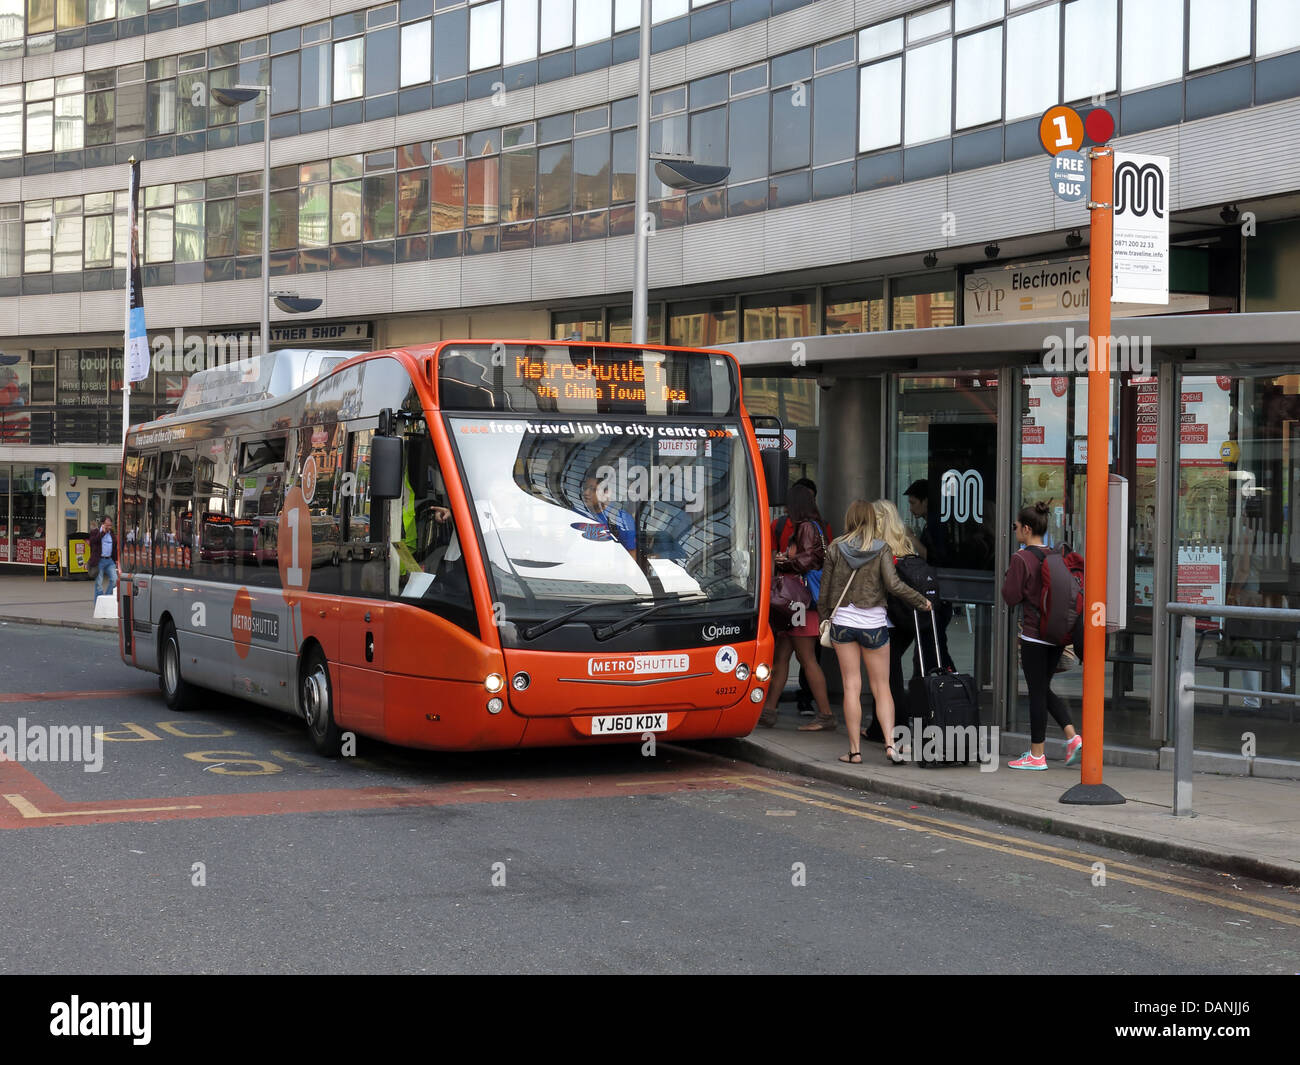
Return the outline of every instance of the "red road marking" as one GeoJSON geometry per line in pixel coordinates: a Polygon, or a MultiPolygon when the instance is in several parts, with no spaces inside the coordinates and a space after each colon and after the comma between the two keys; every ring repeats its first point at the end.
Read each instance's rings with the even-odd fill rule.
{"type": "Polygon", "coordinates": [[[612,797],[617,795],[666,793],[695,790],[725,790],[736,786],[736,780],[746,775],[721,768],[693,766],[668,771],[653,778],[615,779],[566,778],[549,780],[508,780],[463,782],[423,787],[370,787],[350,789],[317,789],[80,802],[67,802],[18,762],[0,762],[0,829],[245,816],[387,808],[412,808],[477,803],[516,802],[612,797]]]}
{"type": "Polygon", "coordinates": [[[0,693],[0,703],[31,702],[66,701],[92,699],[101,699],[158,694],[158,688],[154,686],[149,688],[135,688],[103,690],[66,691],[56,692],[0,693]]]}

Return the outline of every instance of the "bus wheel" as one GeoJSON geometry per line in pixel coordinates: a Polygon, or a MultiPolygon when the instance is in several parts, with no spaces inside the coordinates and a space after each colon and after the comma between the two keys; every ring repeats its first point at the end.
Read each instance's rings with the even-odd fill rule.
{"type": "Polygon", "coordinates": [[[332,709],[332,689],[327,665],[324,657],[318,648],[313,648],[305,657],[300,674],[300,700],[311,741],[317,752],[327,757],[338,757],[341,752],[341,732],[334,720],[332,709]]]}
{"type": "Polygon", "coordinates": [[[173,624],[169,621],[166,625],[162,634],[160,650],[160,675],[159,684],[168,708],[174,711],[183,711],[189,709],[192,704],[194,688],[184,680],[181,674],[181,659],[177,634],[173,624]]]}

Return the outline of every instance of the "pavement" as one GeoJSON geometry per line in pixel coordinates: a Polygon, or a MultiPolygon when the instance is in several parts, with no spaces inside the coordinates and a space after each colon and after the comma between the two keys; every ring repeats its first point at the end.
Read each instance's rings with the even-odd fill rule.
{"type": "MultiPolygon", "coordinates": [[[[758,728],[750,737],[711,745],[744,761],[882,795],[955,810],[1072,839],[1280,883],[1300,885],[1300,780],[1196,772],[1193,780],[1192,817],[1173,817],[1174,782],[1172,771],[1112,762],[1112,752],[1108,750],[1102,779],[1127,800],[1121,805],[1087,806],[1061,804],[1060,796],[1081,778],[1079,767],[1064,767],[1063,741],[1048,737],[1048,772],[1008,770],[1005,763],[1024,749],[1023,738],[1001,736],[1003,749],[993,772],[982,772],[978,766],[933,768],[886,763],[882,745],[862,742],[863,764],[850,766],[837,760],[848,748],[842,721],[834,732],[801,733],[794,704],[784,702],[775,729],[758,728]]],[[[116,632],[116,621],[95,619],[89,581],[42,581],[39,576],[0,574],[0,625],[17,622],[116,632]]]]}

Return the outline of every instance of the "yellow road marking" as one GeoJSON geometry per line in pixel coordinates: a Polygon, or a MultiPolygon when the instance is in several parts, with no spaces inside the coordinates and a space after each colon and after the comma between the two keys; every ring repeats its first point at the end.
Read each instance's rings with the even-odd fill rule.
{"type": "MultiPolygon", "coordinates": [[[[929,834],[983,848],[1054,865],[1077,872],[1092,873],[1091,862],[1072,861],[999,843],[994,843],[949,831],[925,827],[872,811],[856,809],[848,802],[837,798],[834,803],[812,798],[741,779],[738,784],[747,788],[829,810],[929,834]]],[[[1267,910],[1230,899],[1220,899],[1202,892],[1190,891],[1128,875],[1112,873],[1107,866],[1107,878],[1191,900],[1205,903],[1300,927],[1300,918],[1267,910]]]]}
{"type": "MultiPolygon", "coordinates": [[[[961,831],[1021,846],[1027,846],[1089,862],[1103,860],[1099,857],[1068,848],[1012,836],[972,826],[960,826],[961,831]]],[[[1107,870],[1120,869],[1195,887],[1203,886],[1199,881],[1175,874],[1106,859],[1107,870]]],[[[811,794],[838,802],[872,808],[874,804],[864,800],[841,796],[816,788],[798,788],[794,785],[780,784],[776,786],[796,789],[795,794],[811,794]]],[[[891,811],[891,816],[950,829],[959,827],[940,819],[907,811],[891,811]]],[[[1267,904],[1300,911],[1300,902],[1282,898],[1266,898],[1250,891],[1245,897],[1267,904]]],[[[746,778],[757,780],[762,778],[746,778]]]]}
{"type": "Polygon", "coordinates": [[[159,812],[182,810],[203,809],[199,804],[139,807],[111,809],[81,809],[57,812],[43,812],[23,796],[18,794],[6,794],[2,796],[26,819],[106,815],[130,813],[159,812]]]}

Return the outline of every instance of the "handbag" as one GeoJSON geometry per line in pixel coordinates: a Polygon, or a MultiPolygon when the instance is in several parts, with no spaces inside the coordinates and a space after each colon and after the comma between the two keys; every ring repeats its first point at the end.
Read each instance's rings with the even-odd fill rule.
{"type": "Polygon", "coordinates": [[[807,583],[799,575],[792,573],[774,573],[773,577],[769,611],[774,627],[784,629],[792,627],[793,617],[798,605],[803,605],[805,615],[813,603],[807,583]]]}
{"type": "Polygon", "coordinates": [[[855,571],[851,575],[829,616],[820,619],[819,632],[819,645],[827,648],[833,647],[830,633],[831,625],[831,617],[843,602],[853,580],[859,571],[855,571]]]}

